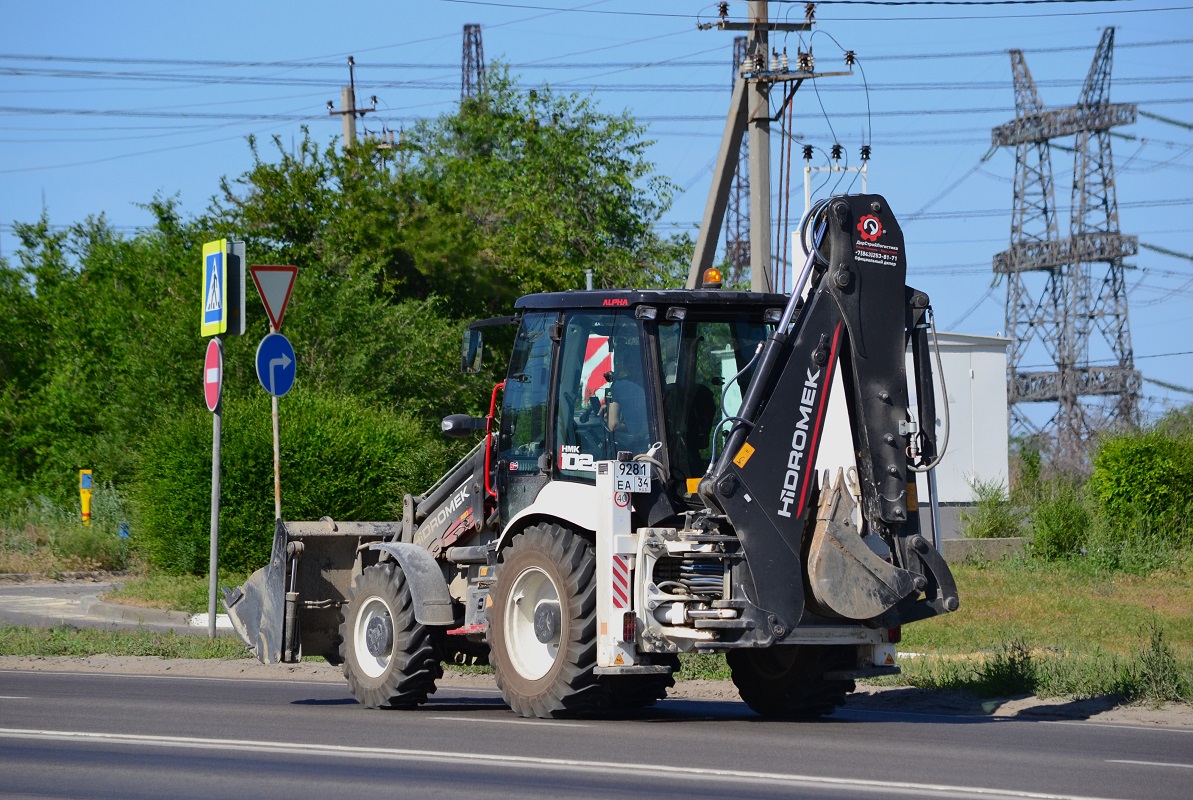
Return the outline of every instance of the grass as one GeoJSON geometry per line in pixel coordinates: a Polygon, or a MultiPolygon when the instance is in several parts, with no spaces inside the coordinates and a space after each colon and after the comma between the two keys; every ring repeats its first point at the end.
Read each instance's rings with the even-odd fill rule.
{"type": "Polygon", "coordinates": [[[1152,623],[1148,637],[1131,654],[1124,656],[1096,648],[1083,652],[1061,652],[1028,649],[1020,640],[1001,645],[992,652],[962,656],[935,655],[901,661],[903,672],[899,677],[878,681],[889,685],[908,685],[926,689],[964,691],[983,697],[1000,697],[1033,694],[1043,697],[1060,696],[1084,699],[1099,697],[1115,697],[1154,704],[1175,701],[1193,705],[1193,662],[1178,659],[1168,645],[1158,624],[1152,623]]]}
{"type": "MultiPolygon", "coordinates": [[[[208,611],[209,580],[207,576],[173,576],[157,574],[145,574],[129,578],[117,589],[106,594],[103,599],[111,602],[138,607],[182,611],[190,613],[202,613],[208,611]]],[[[233,587],[242,584],[247,577],[242,573],[220,573],[218,587],[233,587]]]]}
{"type": "Polygon", "coordinates": [[[244,644],[235,636],[223,635],[211,640],[204,636],[140,630],[106,631],[60,626],[48,629],[22,626],[0,626],[0,656],[60,656],[83,657],[97,655],[136,656],[154,656],[164,658],[209,659],[238,659],[248,657],[244,644]]]}
{"type": "Polygon", "coordinates": [[[1193,565],[1188,559],[1180,566],[1142,576],[1118,573],[1100,573],[1073,562],[1046,564],[1029,561],[1015,561],[986,565],[952,565],[961,598],[960,611],[904,627],[901,651],[959,654],[987,651],[1014,640],[1033,650],[1068,653],[1104,652],[1126,657],[1138,649],[1153,619],[1159,623],[1178,659],[1193,660],[1193,565]]]}
{"type": "Polygon", "coordinates": [[[125,570],[129,565],[130,558],[123,539],[119,536],[119,526],[124,516],[121,498],[110,486],[95,491],[92,506],[92,525],[83,526],[78,508],[60,508],[43,499],[38,499],[0,517],[0,573],[30,574],[57,577],[66,572],[109,571],[125,570]]]}
{"type": "Polygon", "coordinates": [[[904,672],[894,683],[932,689],[966,690],[985,697],[1029,694],[1082,698],[1116,696],[1138,701],[1159,702],[1176,699],[1193,704],[1193,566],[1187,558],[1178,566],[1144,575],[1099,572],[1080,562],[1007,561],[997,564],[952,566],[963,604],[958,612],[904,627],[900,650],[924,656],[900,660],[904,672]]]}

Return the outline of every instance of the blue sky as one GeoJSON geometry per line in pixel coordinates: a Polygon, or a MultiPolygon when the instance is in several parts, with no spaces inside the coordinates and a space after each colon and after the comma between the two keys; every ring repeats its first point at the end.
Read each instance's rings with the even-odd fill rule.
{"type": "MultiPolygon", "coordinates": [[[[682,0],[446,0],[342,6],[313,2],[91,3],[44,0],[7,6],[0,43],[0,252],[10,257],[15,247],[11,223],[36,220],[44,205],[54,225],[67,225],[99,212],[128,233],[150,221],[138,205],[159,194],[178,196],[185,211],[203,211],[223,175],[236,176],[250,165],[245,135],[293,140],[305,124],[318,139],[338,138],[341,125],[325,111],[347,79],[346,56],[355,56],[358,98],[379,97],[365,125],[375,131],[451,111],[459,97],[462,25],[481,23],[486,61],[508,62],[527,88],[544,83],[593,95],[607,112],[628,111],[649,124],[652,161],[683,190],[664,221],[663,231],[693,230],[703,210],[729,94],[733,33],[697,30],[696,22],[714,20],[716,3],[682,0]]],[[[855,50],[860,64],[851,76],[823,79],[797,93],[792,126],[797,142],[816,146],[818,166],[836,140],[854,165],[861,144],[872,144],[869,189],[886,195],[907,236],[911,283],[931,294],[942,328],[992,335],[1004,329],[1005,287],[991,285],[990,256],[1008,247],[1014,154],[1001,150],[985,161],[992,128],[1014,116],[1008,49],[1022,49],[1046,105],[1074,103],[1104,26],[1117,27],[1111,99],[1172,121],[1143,117],[1113,142],[1121,230],[1152,246],[1193,255],[1193,2],[1113,1],[906,5],[847,2],[820,4],[811,45],[819,70],[843,69],[842,50],[855,50]]],[[[1186,334],[1193,308],[1193,261],[1147,249],[1129,261],[1131,330],[1138,366],[1148,378],[1193,387],[1193,345],[1186,334]]],[[[1190,402],[1190,395],[1147,382],[1145,408],[1153,413],[1190,402]]],[[[1064,231],[1073,159],[1054,150],[1052,161],[1064,231]]],[[[802,208],[802,161],[797,143],[791,180],[794,218],[802,208]]],[[[771,17],[802,18],[804,4],[771,2],[771,17]]],[[[791,55],[810,44],[806,35],[771,42],[791,55]]],[[[730,16],[744,16],[745,2],[730,3],[730,16]]]]}

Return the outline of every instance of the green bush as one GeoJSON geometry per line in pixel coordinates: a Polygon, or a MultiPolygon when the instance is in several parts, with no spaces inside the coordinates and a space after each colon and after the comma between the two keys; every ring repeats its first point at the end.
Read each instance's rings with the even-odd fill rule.
{"type": "Polygon", "coordinates": [[[1050,561],[1068,558],[1080,552],[1086,542],[1091,519],[1081,487],[1062,480],[1051,482],[1037,489],[1037,497],[1030,514],[1030,553],[1032,557],[1050,561]]]}
{"type": "MultiPolygon", "coordinates": [[[[344,520],[388,520],[400,518],[402,493],[421,491],[434,481],[445,466],[447,449],[441,438],[405,415],[381,411],[349,396],[322,394],[298,389],[280,400],[282,518],[289,520],[316,519],[325,515],[344,520]]],[[[134,544],[153,566],[174,574],[200,574],[207,570],[209,553],[212,415],[193,409],[159,426],[145,441],[132,498],[135,507],[134,544]]],[[[270,401],[264,392],[255,392],[247,399],[225,397],[221,453],[220,565],[225,570],[251,571],[263,565],[268,557],[274,526],[273,458],[270,401]]]]}
{"type": "Polygon", "coordinates": [[[997,538],[1016,537],[1022,535],[1022,513],[1012,505],[1004,485],[995,481],[987,482],[975,480],[973,486],[977,501],[971,506],[961,511],[960,516],[963,535],[968,538],[997,538]]]}
{"type": "Polygon", "coordinates": [[[1193,438],[1168,436],[1157,430],[1145,433],[1120,435],[1104,440],[1093,459],[1093,470],[1087,485],[1101,512],[1114,529],[1125,535],[1141,529],[1175,540],[1188,535],[1181,524],[1187,519],[1193,499],[1193,438]]]}
{"type": "Polygon", "coordinates": [[[1150,627],[1148,645],[1137,654],[1138,667],[1136,684],[1130,694],[1133,699],[1156,703],[1185,700],[1190,697],[1191,687],[1187,674],[1164,638],[1162,630],[1158,622],[1153,618],[1150,627]]]}
{"type": "Polygon", "coordinates": [[[1036,663],[1029,648],[1021,640],[1015,639],[1001,645],[978,665],[975,674],[974,690],[979,696],[988,697],[1008,696],[1034,693],[1037,686],[1036,663]]]}

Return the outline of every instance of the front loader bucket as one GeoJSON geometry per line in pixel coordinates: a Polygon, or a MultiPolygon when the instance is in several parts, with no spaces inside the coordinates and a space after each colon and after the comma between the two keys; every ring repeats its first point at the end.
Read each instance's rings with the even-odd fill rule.
{"type": "Polygon", "coordinates": [[[372,543],[398,539],[400,522],[338,522],[325,517],[316,521],[277,521],[268,565],[252,574],[243,585],[225,593],[223,602],[236,631],[260,661],[267,664],[299,661],[303,655],[323,656],[335,665],[339,663],[339,627],[350,587],[361,566],[358,551],[372,543]]]}
{"type": "Polygon", "coordinates": [[[286,529],[283,521],[277,520],[270,559],[267,566],[253,573],[243,585],[232,590],[225,589],[223,601],[235,631],[262,663],[270,664],[282,661],[285,603],[286,547],[286,529]]]}
{"type": "Polygon", "coordinates": [[[843,474],[839,471],[833,488],[826,495],[820,506],[809,550],[807,566],[809,588],[817,604],[834,615],[853,620],[869,620],[879,617],[916,590],[914,576],[909,572],[883,560],[864,543],[853,521],[854,501],[844,485],[843,474]]]}

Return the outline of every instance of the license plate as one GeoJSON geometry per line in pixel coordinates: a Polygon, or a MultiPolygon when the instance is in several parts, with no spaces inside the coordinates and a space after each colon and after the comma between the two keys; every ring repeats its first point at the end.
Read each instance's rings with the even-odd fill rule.
{"type": "Polygon", "coordinates": [[[652,476],[652,467],[649,463],[633,461],[629,462],[615,462],[615,492],[646,493],[650,492],[652,476]]]}

